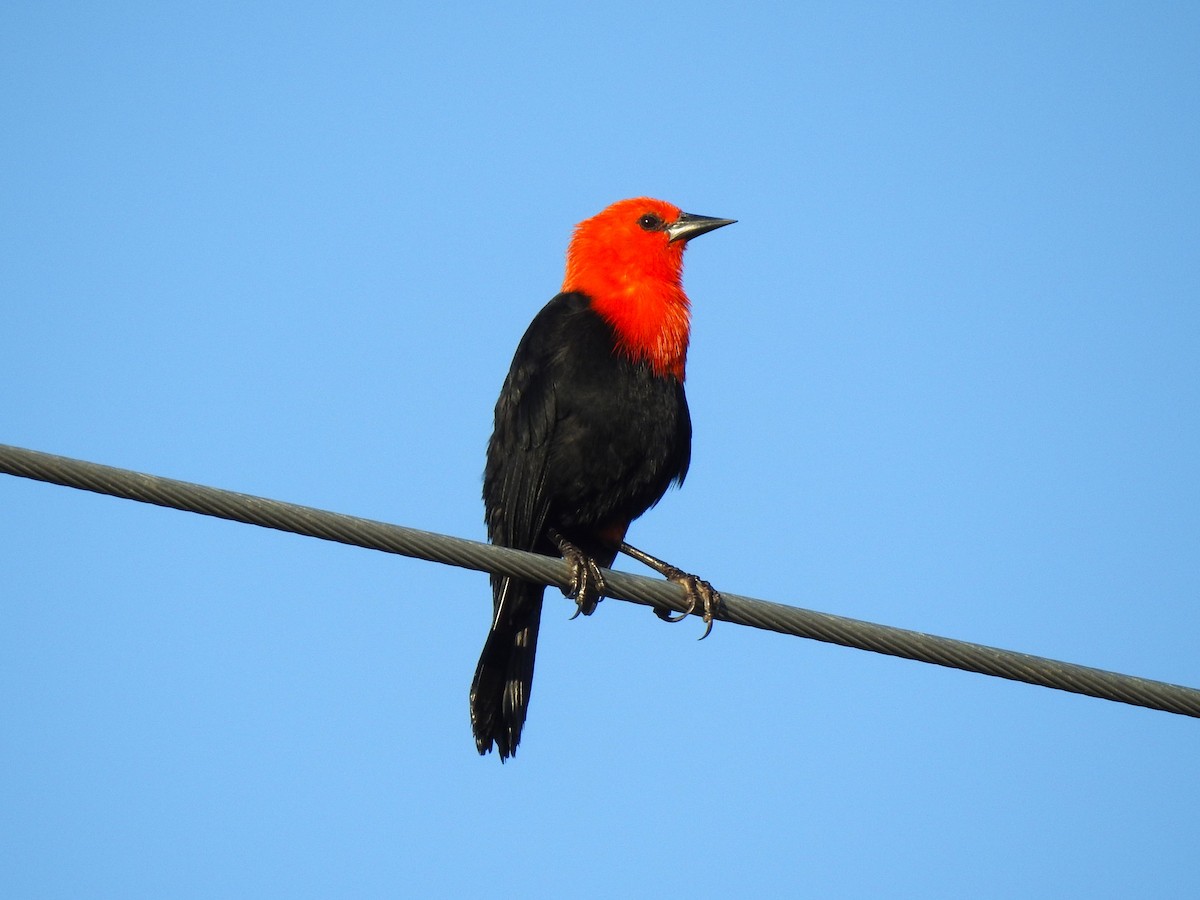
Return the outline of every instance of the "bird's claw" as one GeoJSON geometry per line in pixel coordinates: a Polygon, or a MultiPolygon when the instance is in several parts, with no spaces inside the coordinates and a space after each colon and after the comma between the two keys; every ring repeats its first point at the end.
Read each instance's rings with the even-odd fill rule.
{"type": "Polygon", "coordinates": [[[655,614],[662,620],[669,623],[678,623],[687,617],[694,608],[694,602],[688,611],[677,613],[672,613],[669,609],[656,607],[654,609],[655,614]]]}
{"type": "Polygon", "coordinates": [[[668,610],[655,607],[655,612],[662,620],[673,623],[679,622],[691,615],[699,605],[702,609],[702,615],[706,628],[699,640],[703,640],[711,633],[715,614],[720,608],[722,601],[720,593],[708,582],[671,566],[669,571],[663,573],[668,580],[683,587],[687,593],[689,604],[686,610],[675,615],[668,610]]]}
{"type": "Polygon", "coordinates": [[[581,614],[590,616],[594,612],[606,589],[605,583],[598,564],[574,545],[561,538],[558,540],[560,552],[570,568],[571,575],[569,584],[562,589],[564,596],[571,597],[575,601],[577,608],[571,619],[575,619],[581,614]]]}
{"type": "Polygon", "coordinates": [[[578,607],[570,619],[576,618],[581,614],[590,616],[594,612],[606,589],[606,585],[597,563],[590,558],[580,554],[580,558],[569,561],[572,567],[571,583],[568,590],[564,591],[564,595],[572,597],[578,607]]]}

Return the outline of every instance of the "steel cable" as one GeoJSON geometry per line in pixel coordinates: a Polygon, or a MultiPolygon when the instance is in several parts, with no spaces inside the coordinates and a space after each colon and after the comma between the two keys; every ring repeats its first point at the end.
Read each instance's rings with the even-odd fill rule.
{"type": "MultiPolygon", "coordinates": [[[[487,572],[494,572],[563,587],[568,579],[567,567],[561,560],[416,529],[0,444],[0,472],[12,475],[342,543],[487,572]]],[[[723,606],[716,616],[718,620],[1057,689],[1193,717],[1200,717],[1200,690],[958,640],[863,621],[722,592],[723,606]]],[[[608,597],[684,612],[687,606],[683,588],[661,580],[604,570],[608,597]]]]}

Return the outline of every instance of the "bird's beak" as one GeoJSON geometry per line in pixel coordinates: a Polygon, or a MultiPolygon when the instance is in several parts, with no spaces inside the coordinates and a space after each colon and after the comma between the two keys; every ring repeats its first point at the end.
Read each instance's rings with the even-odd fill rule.
{"type": "Polygon", "coordinates": [[[676,221],[668,225],[665,230],[669,237],[669,242],[685,241],[724,226],[735,223],[736,220],[709,217],[685,213],[681,213],[676,221]]]}

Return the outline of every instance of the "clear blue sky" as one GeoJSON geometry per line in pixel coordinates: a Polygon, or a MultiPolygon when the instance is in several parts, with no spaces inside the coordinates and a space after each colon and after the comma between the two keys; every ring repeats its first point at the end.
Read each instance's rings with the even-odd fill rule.
{"type": "MultiPolygon", "coordinates": [[[[1196,686],[1200,675],[1200,6],[1184,3],[494,5],[7,3],[0,21],[0,441],[473,538],[483,537],[480,477],[493,404],[519,334],[558,286],[570,227],[617,198],[647,193],[739,224],[698,240],[687,253],[694,322],[688,384],[696,435],[689,482],[636,524],[630,539],[731,591],[1196,686]]],[[[668,627],[643,608],[610,601],[588,620],[548,594],[529,727],[513,764],[475,755],[466,693],[491,610],[485,576],[6,477],[0,478],[0,894],[10,897],[519,896],[1198,897],[1198,721],[727,625],[700,644],[698,621],[668,627]]]]}

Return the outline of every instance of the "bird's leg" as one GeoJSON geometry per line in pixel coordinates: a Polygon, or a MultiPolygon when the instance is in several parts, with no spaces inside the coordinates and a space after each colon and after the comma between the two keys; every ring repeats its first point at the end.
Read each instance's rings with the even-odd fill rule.
{"type": "Polygon", "coordinates": [[[573,598],[577,605],[577,612],[570,618],[575,619],[580,613],[590,616],[595,610],[604,593],[606,586],[597,563],[579,548],[570,542],[555,529],[550,529],[548,535],[557,546],[563,558],[571,568],[571,581],[569,586],[563,590],[564,595],[573,598]]]}
{"type": "Polygon", "coordinates": [[[689,608],[684,612],[675,616],[666,610],[654,606],[654,613],[666,622],[680,622],[694,611],[699,603],[703,610],[702,614],[706,627],[701,640],[708,636],[712,629],[714,616],[721,606],[721,595],[707,582],[622,541],[619,548],[622,553],[655,570],[668,580],[680,585],[686,590],[689,600],[689,608]]]}

